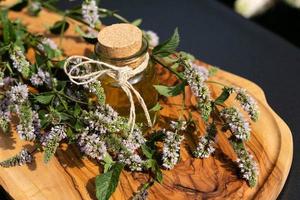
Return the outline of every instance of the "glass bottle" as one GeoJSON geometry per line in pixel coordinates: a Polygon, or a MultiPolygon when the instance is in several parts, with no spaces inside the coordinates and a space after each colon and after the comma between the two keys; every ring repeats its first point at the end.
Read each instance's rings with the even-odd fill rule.
{"type": "MultiPolygon", "coordinates": [[[[128,80],[131,85],[138,91],[144,100],[148,110],[155,106],[157,103],[158,98],[158,94],[153,85],[158,84],[155,70],[153,62],[149,58],[149,62],[147,68],[142,72],[136,75],[128,80]]],[[[121,116],[129,116],[130,104],[128,97],[120,87],[117,82],[117,81],[107,76],[103,76],[100,80],[105,91],[106,97],[106,103],[113,107],[121,116]]],[[[120,67],[125,66],[136,67],[144,61],[146,53],[149,51],[147,38],[142,37],[142,44],[140,50],[134,54],[130,56],[122,58],[115,58],[106,56],[101,50],[99,42],[95,45],[95,52],[99,60],[120,67]]],[[[133,93],[136,112],[136,122],[147,122],[142,108],[133,93]]],[[[149,112],[152,120],[153,120],[155,112],[149,112]]]]}

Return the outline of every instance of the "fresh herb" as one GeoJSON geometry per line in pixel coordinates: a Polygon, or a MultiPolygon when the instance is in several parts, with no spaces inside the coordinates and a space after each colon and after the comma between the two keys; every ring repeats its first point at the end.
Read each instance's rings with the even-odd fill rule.
{"type": "Polygon", "coordinates": [[[124,168],[124,164],[119,163],[115,163],[111,168],[110,170],[96,177],[96,196],[98,199],[99,200],[108,200],[112,194],[116,189],[119,181],[120,174],[123,168],[124,168]]]}
{"type": "Polygon", "coordinates": [[[175,86],[167,87],[169,86],[159,85],[154,85],[155,88],[158,92],[160,94],[167,97],[174,96],[176,96],[182,93],[184,90],[186,83],[187,82],[183,82],[181,83],[180,83],[175,86]]]}
{"type": "Polygon", "coordinates": [[[171,38],[161,44],[160,44],[153,49],[153,55],[166,56],[167,56],[175,52],[179,44],[180,40],[179,33],[178,34],[178,29],[176,28],[171,38]]]}
{"type": "MultiPolygon", "coordinates": [[[[177,50],[180,40],[177,28],[169,39],[158,45],[159,37],[152,31],[143,31],[151,49],[150,56],[153,62],[158,64],[178,78],[179,82],[174,86],[158,85],[153,85],[159,94],[166,97],[181,96],[183,100],[182,110],[189,111],[189,118],[186,122],[181,114],[180,119],[166,122],[170,125],[167,129],[153,130],[146,134],[142,132],[142,124],[137,124],[131,132],[127,117],[120,116],[111,106],[106,104],[106,95],[100,81],[95,81],[82,86],[71,84],[63,70],[64,61],[60,59],[65,56],[59,46],[49,38],[31,33],[27,29],[20,21],[9,20],[7,10],[1,10],[0,15],[0,91],[0,131],[7,134],[11,128],[15,127],[20,139],[34,141],[36,149],[30,153],[25,149],[15,156],[0,163],[1,167],[11,167],[28,163],[32,161],[32,154],[36,151],[44,151],[44,160],[47,164],[55,154],[61,143],[76,143],[83,154],[103,166],[104,172],[96,178],[96,195],[98,199],[108,200],[115,190],[122,170],[141,171],[149,174],[149,181],[135,194],[135,198],[146,197],[147,191],[154,182],[162,183],[164,177],[161,168],[172,170],[180,160],[180,151],[188,125],[193,118],[189,110],[196,110],[203,120],[206,127],[205,135],[198,137],[198,143],[193,152],[194,157],[205,158],[213,154],[218,128],[231,133],[230,141],[238,157],[237,164],[241,173],[241,178],[245,179],[252,188],[256,184],[257,176],[255,161],[245,147],[245,142],[250,139],[250,125],[237,106],[227,106],[227,101],[233,93],[240,107],[247,112],[251,120],[257,121],[259,114],[257,103],[244,89],[228,86],[210,79],[217,71],[217,67],[200,65],[192,54],[177,50]],[[189,88],[196,100],[196,104],[189,107],[185,105],[185,91],[189,88]],[[224,89],[215,99],[210,91],[210,87],[213,83],[224,89]],[[29,60],[26,56],[29,50],[34,50],[35,59],[29,60]],[[18,119],[15,126],[11,126],[11,119],[16,116],[18,119]],[[158,149],[157,143],[162,143],[162,151],[158,149]]],[[[84,1],[81,7],[62,11],[57,9],[54,1],[44,1],[40,0],[28,1],[24,0],[9,8],[18,12],[28,5],[27,13],[35,17],[41,10],[45,8],[61,15],[61,20],[57,21],[48,29],[51,33],[60,35],[60,44],[64,38],[64,32],[68,30],[71,18],[82,24],[76,27],[76,32],[87,41],[93,44],[96,40],[96,34],[101,26],[101,19],[105,17],[113,17],[123,22],[130,23],[129,21],[115,12],[98,6],[95,0],[84,1]]],[[[156,105],[149,110],[158,113],[163,108],[158,100],[156,105]]],[[[83,70],[91,73],[92,66],[87,64],[83,70]]],[[[137,26],[143,21],[137,19],[131,23],[137,26]]],[[[77,65],[81,60],[75,60],[70,67],[77,65]]],[[[81,75],[79,70],[73,75],[81,75]]]]}

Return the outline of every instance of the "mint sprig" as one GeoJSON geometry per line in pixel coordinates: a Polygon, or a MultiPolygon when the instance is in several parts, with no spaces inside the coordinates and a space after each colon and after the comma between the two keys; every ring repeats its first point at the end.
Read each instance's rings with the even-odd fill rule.
{"type": "Polygon", "coordinates": [[[153,49],[152,54],[155,55],[162,57],[164,57],[168,56],[176,51],[177,47],[179,46],[180,38],[178,31],[178,28],[176,28],[171,38],[161,44],[160,44],[153,49]]]}
{"type": "Polygon", "coordinates": [[[110,197],[116,189],[119,181],[120,174],[123,168],[124,168],[124,164],[118,163],[114,163],[110,170],[105,173],[102,174],[97,176],[96,179],[96,196],[98,200],[109,200],[110,197]]]}

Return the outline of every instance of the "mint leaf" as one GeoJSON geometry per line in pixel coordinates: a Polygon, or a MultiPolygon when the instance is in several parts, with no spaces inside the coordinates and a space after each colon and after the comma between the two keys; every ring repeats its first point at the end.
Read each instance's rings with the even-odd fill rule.
{"type": "Polygon", "coordinates": [[[49,120],[49,117],[45,117],[47,116],[45,115],[49,113],[45,110],[39,110],[38,112],[40,120],[41,120],[41,127],[43,128],[47,127],[50,122],[51,124],[51,120],[49,120]]]}
{"type": "Polygon", "coordinates": [[[28,0],[19,0],[18,2],[11,7],[10,6],[10,10],[16,11],[20,11],[27,6],[28,2],[28,0]]]}
{"type": "MultiPolygon", "coordinates": [[[[63,112],[59,112],[59,113],[61,120],[65,120],[64,121],[71,119],[71,116],[63,112]]],[[[80,121],[79,122],[80,124],[80,121]]]]}
{"type": "Polygon", "coordinates": [[[163,175],[161,169],[160,169],[158,164],[156,160],[152,159],[148,159],[145,163],[146,168],[151,170],[152,174],[153,172],[154,177],[157,182],[162,183],[163,179],[163,175]]]}
{"type": "Polygon", "coordinates": [[[53,94],[48,94],[50,95],[43,95],[35,96],[35,100],[38,102],[42,104],[47,105],[51,102],[54,96],[53,94]]]}
{"type": "Polygon", "coordinates": [[[215,101],[216,104],[223,104],[229,97],[231,92],[231,88],[224,87],[222,92],[217,98],[215,101]]]}
{"type": "Polygon", "coordinates": [[[5,44],[9,44],[10,42],[14,42],[16,37],[14,28],[13,27],[13,26],[9,19],[8,21],[7,14],[7,10],[1,9],[0,12],[0,21],[2,26],[2,30],[3,40],[5,44]]]}
{"type": "Polygon", "coordinates": [[[61,56],[61,51],[58,49],[53,49],[48,45],[43,44],[45,45],[43,45],[45,53],[49,59],[53,58],[57,58],[57,57],[61,56]]]}
{"type": "Polygon", "coordinates": [[[11,47],[11,44],[6,44],[8,45],[5,45],[1,47],[0,48],[0,56],[1,56],[7,52],[11,47]]]}
{"type": "Polygon", "coordinates": [[[191,54],[183,51],[178,52],[180,53],[181,59],[190,61],[192,61],[190,62],[195,61],[195,57],[191,54]]]}
{"type": "Polygon", "coordinates": [[[73,115],[76,117],[80,117],[79,116],[82,111],[82,110],[78,103],[76,103],[74,109],[73,115]]]}
{"type": "Polygon", "coordinates": [[[176,96],[180,94],[184,91],[186,83],[185,81],[184,81],[180,83],[175,86],[167,87],[169,86],[159,85],[154,85],[155,88],[158,92],[160,94],[167,97],[174,96],[176,96]]]}
{"type": "Polygon", "coordinates": [[[117,185],[118,185],[119,177],[121,172],[124,167],[124,164],[119,163],[115,163],[108,172],[102,174],[97,176],[96,179],[96,196],[98,200],[109,200],[110,197],[116,189],[117,185]]]}
{"type": "Polygon", "coordinates": [[[74,127],[76,131],[81,131],[84,127],[85,129],[85,126],[81,120],[77,119],[75,124],[74,127]]]}
{"type": "Polygon", "coordinates": [[[98,42],[97,37],[94,37],[90,34],[85,33],[80,27],[81,26],[76,26],[75,28],[75,32],[76,32],[87,42],[91,44],[96,44],[98,42]]]}
{"type": "Polygon", "coordinates": [[[210,77],[213,76],[218,72],[219,68],[214,66],[210,66],[208,70],[209,71],[209,75],[210,77]]]}
{"type": "Polygon", "coordinates": [[[59,21],[56,21],[52,27],[50,27],[50,32],[54,34],[61,34],[62,30],[64,32],[68,29],[69,25],[69,23],[67,21],[63,20],[59,21]]]}
{"type": "Polygon", "coordinates": [[[141,148],[144,155],[149,159],[151,159],[153,157],[154,153],[154,152],[151,148],[146,145],[142,145],[141,148]]]}
{"type": "Polygon", "coordinates": [[[107,152],[103,159],[103,163],[102,163],[104,167],[104,173],[108,172],[109,170],[113,165],[115,163],[112,158],[107,152]]]}
{"type": "Polygon", "coordinates": [[[77,138],[75,134],[71,128],[69,127],[68,126],[66,133],[69,143],[69,144],[74,143],[75,143],[77,138]]]}
{"type": "Polygon", "coordinates": [[[150,111],[156,112],[162,109],[162,107],[159,102],[148,111],[152,112],[150,111]]]}
{"type": "Polygon", "coordinates": [[[138,26],[142,23],[142,19],[139,18],[137,19],[130,23],[133,25],[138,26]]]}
{"type": "Polygon", "coordinates": [[[161,44],[160,44],[153,49],[152,53],[153,55],[157,55],[163,57],[165,57],[175,52],[178,46],[180,41],[180,37],[178,31],[178,29],[176,28],[171,38],[161,44]]]}
{"type": "Polygon", "coordinates": [[[61,60],[60,62],[59,60],[56,64],[56,67],[60,69],[64,69],[65,60],[61,60]]]}

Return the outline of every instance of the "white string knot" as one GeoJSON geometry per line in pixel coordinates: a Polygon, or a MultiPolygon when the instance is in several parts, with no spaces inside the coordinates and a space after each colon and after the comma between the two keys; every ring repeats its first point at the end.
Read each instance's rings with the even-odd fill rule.
{"type": "Polygon", "coordinates": [[[131,131],[133,131],[135,124],[136,117],[134,100],[133,95],[135,95],[143,110],[145,114],[147,120],[148,126],[152,126],[151,118],[150,117],[149,112],[145,103],[139,92],[132,86],[128,80],[138,74],[142,72],[147,68],[149,60],[149,54],[147,53],[143,62],[139,66],[134,69],[128,66],[121,67],[109,64],[98,60],[94,60],[87,57],[78,55],[67,58],[64,64],[64,69],[71,82],[78,85],[84,85],[98,80],[101,76],[106,75],[112,78],[117,81],[121,89],[124,91],[128,98],[130,103],[130,110],[128,123],[131,127],[131,131]],[[96,70],[91,72],[87,72],[84,67],[90,64],[95,64],[96,70]]]}
{"type": "Polygon", "coordinates": [[[119,85],[123,85],[128,81],[130,73],[132,70],[132,68],[130,67],[125,66],[127,67],[121,67],[119,71],[117,71],[117,77],[116,77],[119,84],[119,85]]]}

